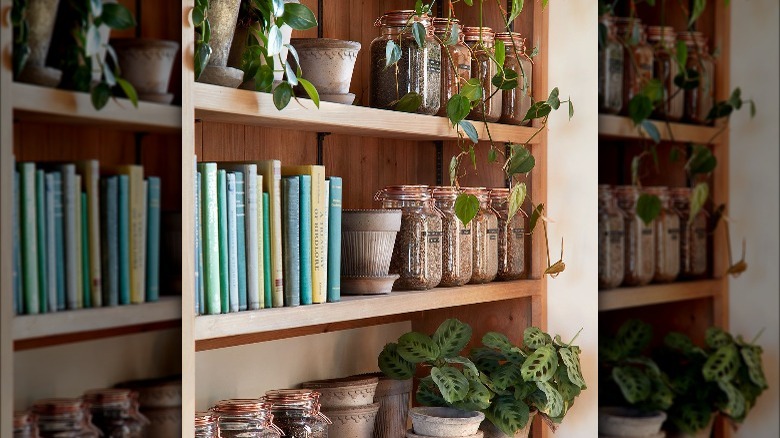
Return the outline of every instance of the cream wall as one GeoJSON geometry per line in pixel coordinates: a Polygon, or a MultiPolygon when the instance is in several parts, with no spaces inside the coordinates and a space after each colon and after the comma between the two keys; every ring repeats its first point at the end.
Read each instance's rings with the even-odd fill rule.
{"type": "Polygon", "coordinates": [[[582,348],[582,367],[588,389],[582,393],[554,436],[570,438],[594,438],[597,434],[597,357],[598,341],[597,276],[597,171],[598,167],[597,110],[597,1],[565,1],[550,1],[549,48],[540,48],[549,52],[549,87],[559,86],[562,99],[570,95],[575,106],[575,117],[568,122],[564,110],[552,116],[549,125],[548,172],[549,234],[551,256],[557,260],[561,238],[564,237],[566,271],[556,279],[548,280],[548,328],[551,333],[559,333],[565,341],[582,328],[576,343],[582,348]]]}
{"type": "Polygon", "coordinates": [[[780,340],[779,336],[780,285],[778,281],[778,269],[780,265],[778,225],[780,221],[779,207],[780,139],[778,124],[780,117],[779,107],[780,61],[780,4],[775,0],[739,0],[731,2],[731,66],[730,79],[732,86],[741,86],[743,97],[756,99],[757,115],[751,120],[746,108],[731,117],[730,148],[730,174],[731,184],[729,214],[731,221],[732,244],[738,253],[742,236],[747,239],[748,251],[747,255],[748,271],[740,277],[730,281],[731,304],[730,326],[733,331],[750,339],[763,328],[759,342],[764,349],[764,366],[770,386],[734,437],[780,437],[780,422],[777,414],[780,410],[779,351],[780,340]]]}

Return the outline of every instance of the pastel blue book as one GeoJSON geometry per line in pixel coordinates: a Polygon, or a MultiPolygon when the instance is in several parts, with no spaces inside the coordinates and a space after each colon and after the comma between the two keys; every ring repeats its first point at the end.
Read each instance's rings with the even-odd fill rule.
{"type": "Polygon", "coordinates": [[[119,302],[119,278],[118,205],[118,176],[111,176],[100,180],[100,208],[101,261],[103,288],[102,286],[103,302],[104,306],[117,306],[119,302]]]}
{"type": "Polygon", "coordinates": [[[308,305],[312,304],[312,247],[311,224],[311,175],[299,175],[300,194],[299,200],[300,204],[299,228],[300,246],[300,304],[304,305],[308,305]]]}
{"type": "Polygon", "coordinates": [[[247,274],[246,229],[245,206],[246,198],[244,176],[243,172],[234,172],[235,182],[235,199],[236,233],[238,292],[239,311],[247,310],[248,297],[247,296],[247,274]]]}
{"type": "Polygon", "coordinates": [[[201,163],[197,165],[201,175],[201,195],[200,202],[201,216],[200,220],[201,226],[201,251],[203,255],[202,283],[204,287],[204,313],[209,315],[221,313],[222,306],[221,302],[220,277],[219,238],[218,213],[218,180],[216,163],[201,163]]]}
{"type": "Polygon", "coordinates": [[[119,255],[118,259],[119,263],[119,305],[130,304],[130,245],[129,222],[129,208],[130,204],[129,181],[129,176],[125,175],[117,175],[118,181],[118,245],[119,255]]]}
{"type": "Polygon", "coordinates": [[[36,172],[35,163],[19,163],[18,167],[20,175],[20,217],[22,268],[22,277],[24,313],[29,314],[36,314],[40,312],[38,274],[36,200],[36,172]]]}
{"type": "Polygon", "coordinates": [[[230,306],[229,267],[228,252],[228,242],[227,203],[227,195],[226,170],[217,170],[217,190],[219,246],[219,274],[221,313],[228,313],[230,306]]]}
{"type": "Polygon", "coordinates": [[[196,171],[194,183],[195,185],[194,210],[194,252],[195,256],[193,261],[194,263],[194,290],[193,290],[195,305],[195,315],[200,315],[204,313],[202,308],[203,300],[201,294],[201,288],[202,280],[201,276],[202,270],[202,265],[200,219],[200,195],[201,173],[196,171]]]}
{"type": "Polygon", "coordinates": [[[44,237],[47,250],[45,255],[46,259],[45,265],[47,308],[49,312],[56,312],[58,307],[57,296],[57,270],[55,208],[55,179],[53,173],[48,173],[44,175],[44,196],[45,224],[44,237]]]}
{"type": "Polygon", "coordinates": [[[39,290],[39,299],[40,313],[46,313],[48,306],[47,257],[46,236],[46,220],[45,197],[45,174],[43,170],[36,170],[36,211],[37,233],[38,280],[39,290]]]}
{"type": "Polygon", "coordinates": [[[65,264],[64,260],[65,256],[64,233],[63,197],[62,190],[62,174],[59,172],[53,172],[54,200],[55,239],[56,269],[57,301],[57,311],[66,309],[66,283],[65,264]]]}
{"type": "Polygon", "coordinates": [[[336,302],[340,301],[341,249],[341,235],[343,184],[341,177],[332,176],[328,178],[330,182],[330,188],[328,210],[328,251],[327,302],[336,302]]]}
{"type": "Polygon", "coordinates": [[[161,195],[161,181],[159,177],[150,177],[147,178],[148,189],[147,206],[147,243],[146,250],[147,254],[146,267],[146,302],[158,301],[159,297],[160,245],[161,195]]]}
{"type": "Polygon", "coordinates": [[[263,235],[263,259],[264,281],[264,308],[272,308],[272,295],[273,291],[271,269],[271,250],[270,217],[270,196],[268,192],[263,192],[262,197],[263,221],[262,219],[263,235]]]}
{"type": "Polygon", "coordinates": [[[300,185],[298,176],[282,178],[281,214],[282,220],[283,288],[284,307],[292,307],[300,305],[300,229],[301,225],[300,216],[300,185]]]}
{"type": "Polygon", "coordinates": [[[236,200],[236,173],[226,173],[226,186],[227,226],[228,254],[228,276],[229,298],[229,312],[238,312],[240,308],[238,277],[237,223],[236,200]]]}
{"type": "Polygon", "coordinates": [[[81,266],[82,270],[83,304],[84,308],[89,308],[93,306],[91,298],[90,271],[90,260],[88,230],[88,219],[89,221],[88,211],[87,196],[85,192],[81,192],[81,201],[79,204],[81,211],[80,217],[81,237],[82,264],[81,266]]]}
{"type": "Polygon", "coordinates": [[[13,303],[16,314],[23,314],[24,310],[23,306],[21,272],[21,263],[20,226],[19,215],[21,210],[20,205],[20,199],[19,188],[20,182],[19,171],[14,171],[14,197],[13,220],[13,295],[14,302],[13,303]]]}
{"type": "Polygon", "coordinates": [[[63,219],[63,229],[64,247],[66,306],[67,309],[78,309],[80,300],[79,296],[81,292],[78,286],[78,280],[81,274],[78,268],[79,251],[78,230],[79,225],[78,218],[76,194],[76,173],[74,164],[63,164],[59,166],[62,177],[63,219]]]}

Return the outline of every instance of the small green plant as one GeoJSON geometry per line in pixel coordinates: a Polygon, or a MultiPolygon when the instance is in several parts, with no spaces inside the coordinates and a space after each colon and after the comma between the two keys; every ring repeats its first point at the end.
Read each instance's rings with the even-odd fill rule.
{"type": "Polygon", "coordinates": [[[720,413],[728,417],[735,428],[737,424],[743,422],[758,397],[768,387],[761,361],[762,348],[753,342],[747,342],[718,328],[712,327],[707,330],[705,338],[706,346],[702,348],[695,345],[689,337],[681,333],[671,332],[664,338],[664,347],[655,354],[659,364],[669,375],[671,386],[675,394],[674,402],[668,411],[669,420],[676,429],[686,433],[693,433],[706,427],[714,414],[720,413]]]}
{"type": "Polygon", "coordinates": [[[27,7],[27,0],[13,0],[11,19],[13,30],[13,71],[14,77],[17,77],[23,69],[30,54],[30,48],[28,44],[29,28],[29,24],[26,17],[27,7]]]}
{"type": "Polygon", "coordinates": [[[209,6],[209,0],[197,0],[192,14],[195,31],[194,71],[196,81],[205,69],[211,56],[212,50],[210,45],[211,27],[208,16],[209,6]]]}
{"type": "Polygon", "coordinates": [[[466,410],[477,410],[485,413],[487,419],[502,431],[510,436],[527,425],[532,411],[537,411],[553,429],[560,423],[585,385],[580,369],[579,348],[562,342],[557,335],[554,339],[536,327],[529,327],[524,331],[523,347],[514,346],[504,334],[493,332],[487,333],[482,339],[482,346],[471,350],[467,358],[460,353],[470,341],[472,334],[471,327],[455,319],[448,319],[430,336],[412,331],[400,337],[397,343],[386,344],[378,359],[380,369],[392,379],[412,379],[419,366],[428,373],[420,379],[416,399],[421,404],[431,406],[448,406],[466,410]]]}

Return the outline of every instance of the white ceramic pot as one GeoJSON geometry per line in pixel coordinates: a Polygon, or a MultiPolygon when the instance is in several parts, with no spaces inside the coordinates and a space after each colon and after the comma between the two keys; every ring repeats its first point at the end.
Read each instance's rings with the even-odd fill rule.
{"type": "Polygon", "coordinates": [[[667,416],[663,411],[657,411],[648,413],[633,409],[618,407],[600,407],[598,417],[598,428],[600,436],[607,437],[639,438],[665,436],[660,430],[667,416]]]}
{"type": "MultiPolygon", "coordinates": [[[[480,426],[480,430],[484,432],[484,438],[511,438],[504,433],[489,421],[485,419],[480,426]]],[[[524,428],[517,431],[512,438],[528,438],[533,420],[533,419],[536,414],[536,410],[530,413],[528,422],[524,428]]]]}
{"type": "Polygon", "coordinates": [[[354,407],[360,407],[373,404],[377,386],[380,379],[373,377],[349,377],[337,379],[303,382],[300,387],[314,390],[320,393],[320,398],[319,400],[323,410],[330,410],[354,407]]]}
{"type": "Polygon", "coordinates": [[[111,44],[116,50],[123,77],[133,85],[138,93],[141,100],[149,100],[168,104],[173,98],[173,94],[168,94],[168,90],[172,69],[179,47],[178,42],[155,39],[140,38],[142,39],[124,39],[112,40],[111,44]],[[168,102],[163,101],[169,98],[168,102]]]}
{"type": "Polygon", "coordinates": [[[329,418],[332,423],[328,427],[328,438],[373,438],[376,417],[380,406],[376,403],[365,406],[349,407],[327,410],[323,410],[323,414],[329,418]]]}
{"type": "Polygon", "coordinates": [[[339,94],[344,95],[349,92],[353,71],[361,44],[357,42],[325,38],[303,38],[291,40],[291,44],[296,50],[300,58],[300,65],[304,78],[308,79],[317,89],[321,95],[339,94]]]}
{"type": "Polygon", "coordinates": [[[397,233],[400,229],[402,215],[400,210],[380,209],[373,210],[344,210],[342,218],[342,260],[341,275],[347,277],[387,277],[397,233]]]}
{"type": "Polygon", "coordinates": [[[476,411],[464,411],[457,409],[445,407],[416,407],[411,409],[409,415],[412,421],[414,434],[430,437],[468,437],[477,434],[481,423],[485,418],[483,413],[476,411]]]}

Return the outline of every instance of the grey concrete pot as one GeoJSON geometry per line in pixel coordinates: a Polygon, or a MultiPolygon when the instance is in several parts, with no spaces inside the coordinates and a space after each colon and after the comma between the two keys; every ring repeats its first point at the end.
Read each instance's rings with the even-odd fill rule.
{"type": "Polygon", "coordinates": [[[133,85],[138,93],[140,100],[164,103],[170,103],[174,96],[168,93],[168,89],[173,65],[180,45],[176,42],[156,39],[138,38],[140,39],[124,39],[112,40],[111,44],[116,50],[123,77],[133,85]]]}
{"type": "Polygon", "coordinates": [[[212,50],[208,64],[197,81],[235,88],[242,82],[243,74],[241,70],[227,66],[230,50],[236,27],[241,0],[210,0],[208,15],[211,28],[211,35],[209,43],[212,50]]]}
{"type": "MultiPolygon", "coordinates": [[[[510,438],[504,433],[489,421],[485,419],[480,426],[480,430],[484,432],[484,438],[510,438]]],[[[536,414],[536,410],[530,413],[528,422],[524,428],[516,432],[512,437],[513,438],[528,438],[533,420],[536,414]]]]}
{"type": "Polygon", "coordinates": [[[57,14],[59,0],[28,0],[27,13],[27,19],[29,28],[28,41],[30,52],[28,59],[18,78],[19,81],[49,87],[56,87],[60,82],[62,74],[61,70],[46,66],[45,64],[50,45],[57,14]]]}
{"type": "Polygon", "coordinates": [[[603,437],[646,438],[664,436],[663,432],[660,432],[662,425],[668,416],[663,411],[658,411],[647,413],[633,409],[617,407],[600,407],[598,415],[598,425],[599,435],[603,437]]]}
{"type": "Polygon", "coordinates": [[[476,411],[463,411],[455,408],[439,407],[416,407],[411,409],[409,415],[412,421],[414,434],[430,437],[469,437],[477,434],[480,425],[485,418],[483,413],[476,411]]]}
{"type": "Polygon", "coordinates": [[[380,407],[378,403],[364,406],[345,407],[333,409],[323,410],[323,414],[329,418],[332,423],[328,427],[328,438],[372,438],[374,432],[376,415],[380,407]]]}

